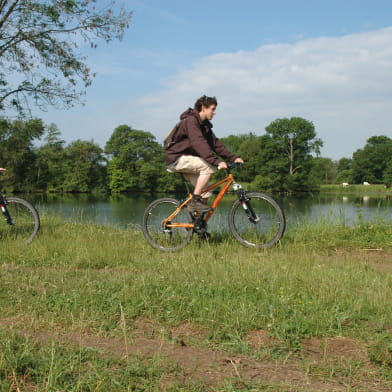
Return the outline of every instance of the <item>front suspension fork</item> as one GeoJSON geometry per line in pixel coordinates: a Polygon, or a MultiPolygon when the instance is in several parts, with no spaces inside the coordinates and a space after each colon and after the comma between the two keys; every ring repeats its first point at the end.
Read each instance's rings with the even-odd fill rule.
{"type": "Polygon", "coordinates": [[[255,224],[256,223],[260,221],[260,219],[255,212],[250,202],[250,200],[247,196],[245,191],[243,190],[241,185],[239,184],[233,184],[234,191],[235,190],[236,190],[238,198],[250,222],[255,224]]]}

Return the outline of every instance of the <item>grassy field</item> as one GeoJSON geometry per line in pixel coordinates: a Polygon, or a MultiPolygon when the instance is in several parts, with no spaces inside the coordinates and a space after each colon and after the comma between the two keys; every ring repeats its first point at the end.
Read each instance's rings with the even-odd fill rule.
{"type": "Polygon", "coordinates": [[[358,184],[351,184],[347,186],[343,187],[342,184],[332,184],[328,185],[320,185],[320,192],[353,193],[382,193],[388,195],[392,195],[392,188],[386,188],[384,184],[372,184],[368,185],[358,184]]]}
{"type": "Polygon", "coordinates": [[[392,389],[392,278],[392,228],[389,222],[343,228],[326,222],[304,224],[288,232],[277,247],[262,251],[244,248],[229,236],[214,237],[207,243],[195,239],[185,249],[173,254],[160,253],[149,246],[137,228],[125,230],[88,224],[75,224],[44,215],[41,234],[29,246],[20,246],[12,242],[2,242],[0,249],[0,391],[316,391],[386,391],[392,389]]]}

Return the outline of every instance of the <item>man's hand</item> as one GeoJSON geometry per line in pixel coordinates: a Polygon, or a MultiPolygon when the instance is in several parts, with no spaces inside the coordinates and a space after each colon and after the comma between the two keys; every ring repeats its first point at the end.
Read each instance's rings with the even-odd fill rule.
{"type": "Polygon", "coordinates": [[[0,172],[3,172],[7,170],[4,168],[0,168],[0,172]]]}
{"type": "Polygon", "coordinates": [[[244,163],[243,159],[239,157],[237,158],[236,158],[234,162],[237,163],[244,163]]]}
{"type": "Polygon", "coordinates": [[[220,162],[219,162],[218,166],[218,170],[220,170],[227,169],[227,165],[226,162],[222,161],[220,162]]]}

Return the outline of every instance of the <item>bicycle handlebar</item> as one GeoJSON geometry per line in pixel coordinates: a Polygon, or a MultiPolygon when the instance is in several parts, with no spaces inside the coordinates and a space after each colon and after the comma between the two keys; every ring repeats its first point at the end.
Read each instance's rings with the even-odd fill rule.
{"type": "Polygon", "coordinates": [[[228,164],[226,169],[225,169],[228,175],[231,171],[231,169],[238,167],[241,167],[244,163],[237,162],[233,162],[233,163],[228,164]]]}

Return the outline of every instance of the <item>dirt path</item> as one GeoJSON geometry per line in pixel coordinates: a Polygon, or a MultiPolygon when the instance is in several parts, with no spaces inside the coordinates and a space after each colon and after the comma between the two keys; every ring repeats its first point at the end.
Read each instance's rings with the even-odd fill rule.
{"type": "MultiPolygon", "coordinates": [[[[344,338],[330,338],[321,342],[315,338],[303,342],[304,353],[307,355],[306,362],[291,358],[284,363],[270,360],[260,360],[244,355],[234,355],[223,351],[202,347],[197,347],[191,342],[202,337],[207,332],[189,324],[184,324],[172,330],[170,340],[155,330],[153,324],[147,321],[138,321],[137,327],[127,339],[107,338],[85,334],[65,333],[53,333],[42,330],[36,331],[18,330],[19,333],[40,342],[47,342],[53,340],[60,341],[78,346],[91,347],[115,358],[130,358],[135,355],[147,357],[158,355],[162,361],[169,360],[181,367],[183,376],[181,382],[203,382],[206,387],[211,389],[223,384],[226,379],[234,379],[240,383],[245,380],[262,382],[273,385],[277,388],[281,387],[283,391],[373,391],[382,392],[391,391],[392,387],[375,380],[367,379],[366,374],[372,373],[364,371],[359,380],[349,380],[342,377],[318,377],[310,376],[306,370],[305,363],[309,365],[323,365],[327,359],[338,358],[345,360],[361,360],[365,367],[371,367],[367,358],[366,351],[355,340],[344,338]]],[[[264,345],[272,344],[270,339],[265,331],[256,331],[249,335],[248,343],[253,349],[259,349],[264,345]]],[[[12,320],[0,320],[0,326],[4,328],[12,328],[12,320]]]]}

